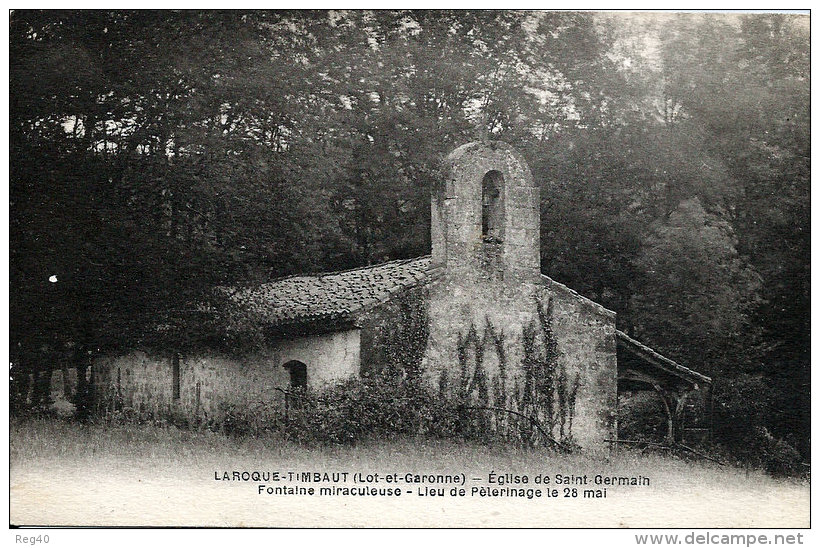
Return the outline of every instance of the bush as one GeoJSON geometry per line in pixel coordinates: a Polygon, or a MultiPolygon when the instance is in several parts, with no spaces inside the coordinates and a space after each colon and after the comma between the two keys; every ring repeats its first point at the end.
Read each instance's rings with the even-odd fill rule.
{"type": "Polygon", "coordinates": [[[430,393],[417,383],[409,382],[395,382],[378,375],[359,379],[351,379],[339,384],[314,393],[309,393],[301,398],[294,396],[291,401],[303,400],[297,405],[291,405],[282,419],[285,434],[288,438],[299,441],[311,441],[336,444],[348,444],[374,437],[390,437],[398,435],[414,436],[425,433],[430,422],[431,400],[430,393]]]}
{"type": "Polygon", "coordinates": [[[758,442],[762,448],[762,464],[767,473],[775,477],[784,477],[797,476],[801,474],[801,457],[799,452],[791,445],[782,439],[776,438],[765,428],[757,428],[757,434],[758,442]]]}
{"type": "Polygon", "coordinates": [[[668,428],[666,412],[659,395],[653,391],[642,391],[620,398],[618,409],[618,439],[657,442],[661,442],[665,440],[668,428]]]}
{"type": "Polygon", "coordinates": [[[351,379],[338,385],[305,396],[301,405],[296,408],[291,407],[280,425],[287,438],[295,441],[340,444],[351,444],[374,438],[391,438],[397,436],[424,436],[441,439],[455,439],[486,444],[502,439],[520,441],[543,441],[540,436],[534,434],[530,421],[500,411],[471,407],[470,403],[446,396],[417,380],[398,379],[377,375],[358,379],[351,379]],[[520,424],[521,428],[510,430],[497,427],[512,421],[520,424]],[[520,430],[528,435],[517,437],[509,434],[520,430]],[[500,431],[508,432],[506,437],[500,431]]]}
{"type": "Polygon", "coordinates": [[[219,404],[216,414],[206,422],[205,426],[210,429],[220,431],[230,436],[243,436],[247,435],[258,436],[265,431],[274,430],[281,420],[280,411],[272,404],[265,402],[255,402],[245,405],[229,404],[225,403],[219,404]]]}
{"type": "Polygon", "coordinates": [[[471,407],[471,402],[442,394],[418,378],[409,378],[383,371],[369,376],[352,378],[321,390],[288,393],[286,405],[273,401],[220,404],[216,412],[202,422],[189,420],[186,415],[173,407],[157,416],[127,407],[116,397],[100,403],[101,421],[108,423],[175,425],[182,428],[202,427],[231,436],[258,436],[272,432],[288,440],[309,444],[349,445],[372,439],[426,436],[432,438],[461,440],[480,443],[491,443],[499,440],[532,443],[545,441],[535,433],[529,421],[505,412],[471,407]]]}
{"type": "Polygon", "coordinates": [[[766,426],[773,414],[775,407],[775,394],[770,384],[762,376],[742,375],[734,379],[716,385],[714,415],[716,438],[725,445],[734,457],[746,465],[759,466],[773,476],[779,477],[801,475],[801,456],[795,447],[786,441],[773,435],[766,426]]]}
{"type": "Polygon", "coordinates": [[[761,376],[741,375],[736,378],[716,383],[714,389],[714,425],[716,437],[732,449],[745,453],[756,449],[749,444],[750,439],[757,438],[756,429],[760,426],[765,424],[772,408],[772,390],[761,376]]]}
{"type": "Polygon", "coordinates": [[[218,412],[206,423],[209,428],[230,435],[259,435],[265,432],[277,432],[288,440],[310,444],[350,445],[371,439],[385,438],[427,436],[437,438],[454,438],[482,442],[492,441],[496,436],[487,427],[489,411],[468,409],[439,395],[419,381],[389,378],[384,373],[367,377],[350,379],[322,390],[288,394],[288,404],[283,406],[272,403],[230,404],[221,405],[218,412]]]}
{"type": "Polygon", "coordinates": [[[272,432],[281,433],[286,439],[304,443],[339,444],[353,444],[367,439],[425,435],[444,438],[455,437],[478,439],[474,426],[476,412],[467,411],[440,397],[420,382],[398,378],[383,373],[367,377],[353,378],[317,391],[288,393],[288,405],[282,406],[279,402],[267,401],[240,403],[222,403],[214,413],[203,422],[192,423],[185,414],[173,408],[159,416],[126,406],[116,397],[99,403],[99,420],[108,424],[173,424],[180,427],[202,427],[231,436],[257,436],[272,432]]]}

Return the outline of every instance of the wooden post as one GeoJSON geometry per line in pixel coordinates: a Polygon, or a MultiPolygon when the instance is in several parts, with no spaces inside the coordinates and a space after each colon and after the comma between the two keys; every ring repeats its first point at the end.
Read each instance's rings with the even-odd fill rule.
{"type": "Polygon", "coordinates": [[[677,402],[675,410],[674,423],[674,441],[677,442],[686,443],[683,438],[684,430],[684,422],[683,424],[686,399],[692,392],[688,390],[684,390],[677,398],[677,402]]]}
{"type": "Polygon", "coordinates": [[[663,403],[667,418],[667,430],[666,439],[669,444],[674,443],[675,440],[674,435],[674,422],[671,399],[666,391],[658,383],[652,383],[653,387],[660,397],[663,403]]]}
{"type": "Polygon", "coordinates": [[[64,398],[68,401],[72,401],[72,386],[70,381],[68,364],[64,358],[61,362],[61,367],[60,367],[62,379],[62,384],[63,394],[64,398]]]}
{"type": "Polygon", "coordinates": [[[117,369],[117,382],[116,387],[117,385],[116,397],[114,407],[115,410],[117,410],[121,407],[119,404],[122,400],[123,394],[122,396],[121,375],[121,369],[119,366],[117,369]]]}
{"type": "Polygon", "coordinates": [[[180,354],[175,352],[172,357],[172,403],[177,402],[180,398],[180,354]]]}
{"type": "Polygon", "coordinates": [[[714,426],[713,422],[714,414],[714,387],[712,383],[709,386],[709,442],[711,446],[714,442],[713,434],[714,426]]]}

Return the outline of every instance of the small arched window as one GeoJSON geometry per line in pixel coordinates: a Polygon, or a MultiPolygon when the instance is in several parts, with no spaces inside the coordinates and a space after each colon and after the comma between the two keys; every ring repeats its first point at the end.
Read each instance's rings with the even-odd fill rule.
{"type": "Polygon", "coordinates": [[[503,241],[503,212],[504,208],[503,197],[503,175],[498,171],[493,170],[488,172],[484,177],[482,181],[482,240],[489,243],[498,243],[503,241]]]}
{"type": "Polygon", "coordinates": [[[283,366],[289,373],[290,377],[290,390],[307,390],[307,369],[305,363],[295,360],[286,362],[283,366]]]}

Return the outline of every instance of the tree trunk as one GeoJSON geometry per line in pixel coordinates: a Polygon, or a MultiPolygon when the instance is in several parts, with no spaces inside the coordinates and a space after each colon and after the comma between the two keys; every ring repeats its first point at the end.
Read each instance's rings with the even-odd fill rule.
{"type": "Polygon", "coordinates": [[[79,344],[75,347],[74,362],[77,374],[77,391],[74,401],[76,408],[76,419],[83,422],[89,418],[91,407],[91,387],[86,376],[88,367],[88,359],[85,344],[79,344]]]}
{"type": "Polygon", "coordinates": [[[63,389],[63,395],[66,400],[71,401],[72,395],[72,388],[69,376],[69,366],[64,360],[61,364],[61,369],[63,389]]]}

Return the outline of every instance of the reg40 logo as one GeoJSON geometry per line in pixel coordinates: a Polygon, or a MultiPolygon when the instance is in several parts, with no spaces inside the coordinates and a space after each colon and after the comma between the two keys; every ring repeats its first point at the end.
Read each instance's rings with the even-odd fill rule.
{"type": "Polygon", "coordinates": [[[15,535],[15,544],[28,544],[30,545],[45,544],[49,543],[49,535],[45,534],[45,535],[42,534],[34,536],[15,535]]]}

